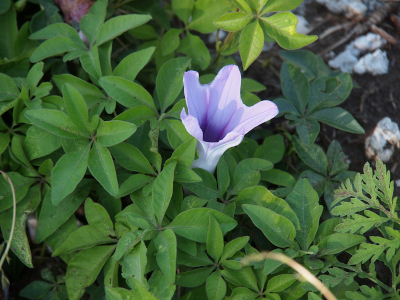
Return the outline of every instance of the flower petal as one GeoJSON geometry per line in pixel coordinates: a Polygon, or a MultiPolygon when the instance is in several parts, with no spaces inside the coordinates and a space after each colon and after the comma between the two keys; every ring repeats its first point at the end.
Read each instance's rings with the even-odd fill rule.
{"type": "Polygon", "coordinates": [[[228,65],[221,69],[215,79],[209,86],[209,99],[207,113],[207,128],[202,128],[204,133],[204,137],[206,141],[216,142],[223,137],[222,132],[230,121],[234,111],[242,105],[242,101],[240,97],[241,75],[239,69],[236,65],[228,65]]]}
{"type": "Polygon", "coordinates": [[[198,140],[197,148],[199,155],[199,159],[195,160],[192,165],[192,168],[201,168],[210,172],[210,173],[214,173],[215,169],[220,158],[227,149],[234,147],[241,143],[244,136],[236,133],[232,132],[226,135],[224,139],[223,139],[217,143],[206,142],[202,140],[198,140]]]}
{"type": "Polygon", "coordinates": [[[224,130],[224,134],[232,131],[244,135],[255,127],[271,119],[277,115],[279,111],[275,103],[265,100],[256,104],[251,107],[247,107],[246,105],[242,104],[242,108],[237,110],[230,123],[224,130]]]}
{"type": "Polygon", "coordinates": [[[192,116],[198,120],[199,125],[202,129],[205,126],[207,119],[208,95],[208,86],[204,86],[200,84],[199,79],[199,74],[194,71],[189,71],[184,73],[183,81],[184,83],[184,91],[189,115],[192,116]]]}
{"type": "Polygon", "coordinates": [[[183,124],[190,135],[191,135],[198,140],[203,140],[203,133],[199,125],[198,120],[194,117],[190,115],[188,116],[186,113],[185,108],[183,108],[180,116],[183,124]]]}

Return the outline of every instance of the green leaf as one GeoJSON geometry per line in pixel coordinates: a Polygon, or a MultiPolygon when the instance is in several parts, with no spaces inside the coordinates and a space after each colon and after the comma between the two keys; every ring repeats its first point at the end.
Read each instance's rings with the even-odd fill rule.
{"type": "Polygon", "coordinates": [[[181,165],[186,167],[190,167],[193,161],[195,155],[197,139],[191,138],[177,148],[176,149],[171,156],[167,161],[172,160],[177,160],[177,163],[181,165]]]}
{"type": "Polygon", "coordinates": [[[148,184],[150,182],[154,180],[154,177],[147,176],[142,174],[136,174],[129,177],[129,178],[124,181],[119,190],[119,193],[118,198],[128,195],[141,188],[148,184]]]}
{"type": "MultiPolygon", "coordinates": [[[[10,248],[20,260],[22,262],[29,268],[33,268],[31,252],[29,242],[27,237],[26,224],[29,214],[35,211],[41,200],[41,190],[40,185],[37,185],[29,189],[26,195],[18,204],[16,208],[16,215],[14,233],[10,248]]],[[[11,230],[13,215],[13,209],[12,207],[0,213],[1,230],[5,240],[9,241],[11,230]]]]}
{"type": "Polygon", "coordinates": [[[322,174],[327,174],[328,162],[326,156],[321,147],[315,144],[308,146],[301,141],[297,136],[293,136],[293,144],[296,151],[300,158],[311,168],[322,174]]]}
{"type": "Polygon", "coordinates": [[[240,44],[239,48],[244,70],[246,70],[258,57],[261,53],[264,43],[264,36],[263,31],[258,20],[255,21],[245,26],[240,36],[240,44]]]}
{"type": "Polygon", "coordinates": [[[266,89],[266,87],[264,85],[253,79],[247,78],[242,78],[241,87],[241,92],[258,92],[265,91],[266,89]]]}
{"type": "Polygon", "coordinates": [[[80,227],[69,235],[67,239],[53,252],[52,256],[57,256],[70,253],[79,250],[84,249],[103,244],[115,243],[117,241],[109,237],[98,231],[93,227],[88,225],[80,227]]]}
{"type": "Polygon", "coordinates": [[[56,37],[45,41],[36,48],[36,49],[32,54],[30,58],[31,62],[35,63],[49,57],[56,56],[62,54],[66,52],[82,50],[86,50],[86,47],[77,44],[69,38],[65,37],[56,37]]]}
{"type": "Polygon", "coordinates": [[[52,181],[51,198],[53,205],[57,206],[64,198],[74,191],[76,187],[82,179],[86,172],[88,166],[89,154],[89,146],[77,151],[71,152],[64,155],[60,158],[55,166],[52,171],[52,181]]]}
{"type": "MultiPolygon", "coordinates": [[[[306,76],[308,80],[312,80],[316,77],[321,76],[326,76],[321,74],[320,75],[321,70],[319,70],[319,62],[318,58],[315,54],[310,51],[306,50],[299,50],[293,51],[281,50],[279,53],[283,58],[295,66],[299,68],[304,71],[304,75],[306,76]]],[[[330,72],[330,68],[328,67],[328,68],[330,72]]]]}
{"type": "Polygon", "coordinates": [[[172,8],[175,13],[185,24],[186,25],[187,24],[192,12],[194,5],[195,0],[172,0],[172,8]]]}
{"type": "Polygon", "coordinates": [[[206,282],[206,290],[208,298],[208,299],[213,300],[220,300],[224,298],[226,294],[227,287],[225,282],[221,276],[219,271],[216,271],[209,276],[206,282]]]}
{"type": "Polygon", "coordinates": [[[69,299],[74,300],[79,300],[83,295],[85,291],[85,288],[93,284],[105,263],[111,255],[115,248],[114,244],[113,246],[98,246],[83,250],[76,254],[68,264],[66,276],[66,285],[69,299]]]}
{"type": "MultiPolygon", "coordinates": [[[[15,190],[15,195],[17,203],[23,199],[26,195],[31,185],[35,182],[35,178],[31,178],[25,177],[15,172],[8,172],[7,174],[12,182],[15,190]]],[[[5,180],[4,176],[0,176],[0,212],[5,210],[13,206],[13,197],[11,188],[8,181],[5,180]]]]}
{"type": "Polygon", "coordinates": [[[145,271],[145,267],[147,263],[147,259],[146,254],[147,251],[145,243],[142,240],[139,245],[136,245],[134,249],[126,255],[122,264],[122,277],[126,279],[127,283],[131,288],[134,286],[135,282],[139,282],[142,286],[146,286],[147,284],[146,280],[144,276],[145,271]]]}
{"type": "Polygon", "coordinates": [[[196,174],[193,170],[188,167],[181,165],[177,165],[176,169],[175,167],[175,172],[174,179],[176,182],[183,183],[195,183],[200,182],[202,181],[201,177],[196,174]]]}
{"type": "Polygon", "coordinates": [[[135,298],[135,292],[132,290],[128,290],[123,288],[117,287],[113,288],[107,287],[105,287],[106,299],[109,300],[134,300],[135,298]]]}
{"type": "Polygon", "coordinates": [[[80,61],[84,70],[92,77],[95,79],[94,82],[98,82],[97,81],[102,75],[102,70],[100,64],[99,52],[97,46],[93,46],[90,50],[85,52],[84,54],[80,56],[80,61]]]}
{"type": "Polygon", "coordinates": [[[269,161],[273,163],[273,164],[277,163],[281,161],[284,155],[285,151],[285,144],[283,136],[279,134],[275,134],[277,135],[270,136],[264,139],[262,147],[259,147],[254,154],[255,157],[264,159],[269,161]]]}
{"type": "Polygon", "coordinates": [[[178,58],[172,59],[163,64],[158,73],[156,80],[156,87],[157,95],[161,105],[161,112],[165,112],[168,107],[173,104],[174,101],[179,94],[183,86],[183,72],[188,66],[190,62],[189,58],[182,57],[178,58]]]}
{"type": "Polygon", "coordinates": [[[113,76],[121,77],[130,81],[134,81],[137,75],[144,67],[149,61],[154,53],[155,47],[150,47],[137,51],[125,57],[118,65],[113,72],[113,76]]]}
{"type": "Polygon", "coordinates": [[[224,234],[236,227],[237,223],[235,220],[220,212],[212,209],[206,208],[193,208],[185,211],[179,214],[166,228],[172,229],[175,233],[187,239],[202,243],[205,243],[207,239],[207,234],[209,226],[209,214],[212,213],[220,225],[223,233],[224,234]]]}
{"type": "Polygon", "coordinates": [[[200,37],[187,33],[186,37],[181,41],[180,45],[177,49],[177,52],[185,54],[191,58],[194,65],[198,65],[203,71],[209,66],[211,58],[210,53],[206,46],[200,37]]]}
{"type": "Polygon", "coordinates": [[[83,16],[79,24],[79,27],[91,44],[93,44],[97,37],[98,31],[100,27],[103,23],[105,19],[107,10],[107,6],[108,2],[107,0],[99,0],[95,2],[90,8],[88,13],[83,16]]]}
{"type": "Polygon", "coordinates": [[[90,126],[89,122],[88,109],[84,100],[80,93],[72,86],[69,84],[65,84],[62,89],[63,93],[65,106],[67,110],[72,122],[83,132],[90,134],[91,132],[90,126]]]}
{"type": "Polygon", "coordinates": [[[163,119],[160,125],[160,130],[167,130],[167,134],[168,140],[172,147],[175,149],[187,141],[192,137],[187,131],[185,127],[181,121],[176,120],[168,118],[169,119],[163,119]]]}
{"type": "Polygon", "coordinates": [[[138,39],[146,40],[150,40],[159,39],[159,35],[156,31],[154,27],[152,25],[144,24],[142,25],[137,27],[129,30],[128,33],[134,37],[138,39]]]}
{"type": "MultiPolygon", "coordinates": [[[[224,299],[229,300],[236,300],[240,299],[251,300],[255,299],[258,297],[258,293],[251,291],[251,290],[244,287],[238,287],[234,289],[230,297],[227,297],[224,299]]],[[[239,1],[237,0],[232,0],[235,1],[239,1]]],[[[245,0],[241,0],[243,1],[245,0]]]]}
{"type": "Polygon", "coordinates": [[[338,75],[337,77],[320,77],[313,81],[311,85],[309,105],[308,110],[308,115],[314,112],[318,109],[336,106],[342,103],[346,100],[350,93],[353,87],[353,83],[350,74],[346,73],[338,75]]]}
{"type": "Polygon", "coordinates": [[[157,115],[154,110],[153,110],[146,106],[136,106],[136,107],[129,109],[126,110],[114,118],[113,120],[117,120],[129,122],[134,124],[138,127],[140,126],[147,121],[151,121],[157,117],[157,115]]]}
{"type": "Polygon", "coordinates": [[[319,220],[323,210],[323,206],[318,204],[319,203],[319,199],[318,195],[306,179],[298,180],[298,181],[292,192],[286,197],[286,202],[289,204],[296,214],[299,220],[299,227],[297,230],[296,239],[299,243],[302,249],[306,251],[313,241],[318,229],[319,220]]]}
{"type": "Polygon", "coordinates": [[[290,63],[284,62],[281,69],[280,76],[282,88],[283,95],[294,104],[303,115],[304,113],[310,97],[310,85],[305,75],[297,68],[290,63]]]}
{"type": "Polygon", "coordinates": [[[170,284],[173,284],[175,281],[176,268],[177,250],[177,242],[176,237],[174,233],[171,229],[166,229],[165,231],[161,231],[154,240],[155,245],[157,249],[156,259],[158,265],[170,284]]]}
{"type": "Polygon", "coordinates": [[[114,163],[110,153],[108,149],[95,142],[91,150],[90,150],[88,166],[91,173],[107,192],[115,198],[118,194],[118,183],[114,163]]]}
{"type": "Polygon", "coordinates": [[[346,159],[341,147],[340,143],[336,140],[333,140],[329,146],[327,153],[329,173],[332,176],[338,174],[347,170],[349,166],[346,162],[346,159]]]}
{"type": "Polygon", "coordinates": [[[67,38],[71,40],[79,46],[80,46],[84,49],[86,48],[84,43],[82,41],[77,31],[71,26],[65,23],[54,23],[56,24],[51,24],[38,31],[35,32],[29,36],[29,39],[38,40],[47,40],[58,37],[63,37],[67,38]]]}
{"type": "Polygon", "coordinates": [[[63,89],[63,85],[67,83],[68,83],[74,87],[85,99],[87,95],[88,95],[96,97],[98,99],[105,98],[105,96],[100,90],[98,87],[82,79],[69,74],[64,74],[60,75],[54,75],[52,78],[55,83],[60,91],[64,90],[63,89]]]}
{"type": "Polygon", "coordinates": [[[25,287],[19,292],[19,296],[29,299],[45,299],[45,297],[54,286],[54,284],[49,283],[42,281],[33,281],[25,287]]]}
{"type": "Polygon", "coordinates": [[[152,274],[149,280],[149,292],[153,295],[154,295],[156,299],[164,300],[168,300],[172,299],[173,296],[176,289],[176,285],[170,284],[167,279],[160,270],[155,270],[152,274]]]}
{"type": "Polygon", "coordinates": [[[252,15],[240,12],[232,12],[234,13],[230,13],[226,14],[214,21],[214,25],[226,31],[233,32],[241,30],[244,26],[245,26],[253,19],[252,15]]]}
{"type": "Polygon", "coordinates": [[[261,17],[262,22],[263,20],[264,29],[268,35],[277,41],[277,42],[282,48],[292,50],[296,49],[301,48],[317,40],[317,36],[308,36],[301,34],[296,33],[296,26],[298,22],[297,17],[293,14],[289,12],[279,12],[269,17],[261,17]]]}
{"type": "Polygon", "coordinates": [[[14,135],[11,142],[11,151],[17,161],[23,165],[32,172],[36,173],[36,171],[32,166],[29,161],[22,146],[22,138],[20,135],[14,134],[14,135]]]}
{"type": "Polygon", "coordinates": [[[286,187],[294,187],[296,183],[295,179],[291,174],[278,169],[273,169],[271,170],[265,171],[261,173],[261,180],[264,181],[277,185],[283,186],[286,187]]]}
{"type": "Polygon", "coordinates": [[[113,256],[114,257],[116,261],[120,261],[122,257],[123,257],[131,251],[137,244],[141,242],[141,240],[143,237],[143,231],[139,230],[138,230],[134,232],[128,232],[121,237],[118,241],[117,247],[115,252],[113,256]]]}
{"type": "Polygon", "coordinates": [[[93,202],[89,197],[85,202],[85,216],[87,220],[89,225],[96,229],[97,231],[106,236],[116,236],[113,228],[113,224],[109,215],[105,208],[99,204],[93,202]]]}
{"type": "Polygon", "coordinates": [[[100,27],[96,43],[98,46],[106,42],[111,40],[125,32],[131,29],[139,26],[151,20],[151,16],[147,15],[128,14],[130,15],[125,15],[119,16],[112,18],[106,22],[100,27]]]}
{"type": "Polygon", "coordinates": [[[178,48],[180,43],[180,39],[179,35],[182,33],[182,29],[171,28],[173,29],[168,30],[164,35],[161,42],[162,54],[164,56],[168,55],[172,53],[178,48]]]}
{"type": "Polygon", "coordinates": [[[214,269],[214,267],[206,267],[202,268],[199,268],[189,271],[181,273],[180,272],[177,276],[176,284],[183,287],[197,287],[205,283],[214,269]]]}
{"type": "Polygon", "coordinates": [[[121,104],[126,107],[131,108],[142,105],[148,106],[151,109],[156,112],[152,96],[141,86],[133,82],[127,80],[123,78],[112,76],[108,76],[106,77],[102,77],[99,81],[100,84],[105,90],[109,95],[121,104]]]}
{"type": "Polygon", "coordinates": [[[236,206],[237,204],[236,214],[243,213],[243,211],[238,207],[245,204],[249,204],[267,208],[271,210],[276,213],[285,217],[292,222],[296,229],[300,227],[299,219],[296,214],[286,201],[275,196],[266,188],[261,186],[256,186],[244,189],[238,196],[235,202],[236,206]]]}
{"type": "Polygon", "coordinates": [[[199,0],[195,2],[191,20],[188,27],[189,29],[198,31],[204,34],[210,33],[216,30],[217,28],[213,23],[214,19],[215,20],[227,12],[228,12],[231,7],[230,5],[222,1],[204,0],[199,0]]]}
{"type": "Polygon", "coordinates": [[[279,292],[284,290],[292,285],[296,280],[296,279],[293,274],[282,274],[275,276],[268,280],[268,283],[266,289],[267,292],[279,292]]]}
{"type": "Polygon", "coordinates": [[[154,211],[160,225],[171,200],[173,188],[174,172],[176,165],[176,161],[172,161],[166,165],[162,171],[157,177],[154,182],[152,190],[153,203],[154,211]]]}
{"type": "Polygon", "coordinates": [[[315,120],[310,118],[302,118],[296,128],[296,130],[300,138],[303,142],[305,144],[308,146],[312,145],[317,137],[320,131],[320,127],[319,123],[315,120]]]}
{"type": "Polygon", "coordinates": [[[18,98],[20,94],[20,91],[17,85],[13,79],[7,75],[2,73],[0,73],[0,79],[2,83],[0,87],[0,101],[13,100],[18,98]]]}
{"type": "Polygon", "coordinates": [[[321,122],[325,123],[331,126],[339,129],[345,131],[358,134],[364,134],[365,132],[361,126],[354,118],[349,112],[339,107],[334,107],[332,108],[325,108],[318,111],[310,115],[309,117],[321,122]]]}
{"type": "Polygon", "coordinates": [[[225,245],[221,257],[220,261],[222,262],[231,257],[238,251],[242,249],[248,242],[249,241],[249,237],[247,236],[243,236],[245,237],[240,237],[232,240],[225,245]]]}
{"type": "MultiPolygon", "coordinates": [[[[10,134],[8,133],[4,133],[0,132],[0,155],[6,150],[10,142],[10,134]]],[[[35,128],[33,126],[29,128],[35,128]]]]}
{"type": "Polygon", "coordinates": [[[252,290],[258,292],[257,279],[251,267],[243,267],[242,269],[238,270],[227,268],[222,271],[221,272],[222,276],[228,281],[233,284],[237,286],[243,286],[252,290]]]}
{"type": "Polygon", "coordinates": [[[0,59],[7,58],[10,60],[14,57],[13,48],[16,39],[18,34],[17,20],[16,15],[16,11],[13,5],[5,12],[3,11],[0,15],[0,28],[3,28],[0,32],[0,41],[1,39],[0,48],[0,59]]]}
{"type": "Polygon", "coordinates": [[[126,143],[121,143],[114,146],[109,149],[117,163],[127,170],[134,171],[147,174],[151,174],[156,175],[156,173],[145,156],[140,152],[140,150],[130,144],[126,143]]]}
{"type": "Polygon", "coordinates": [[[320,257],[340,253],[365,241],[367,239],[360,235],[345,233],[335,233],[328,236],[321,240],[321,242],[317,245],[319,250],[317,255],[320,257]]]}
{"type": "Polygon", "coordinates": [[[241,161],[237,166],[235,170],[232,186],[231,194],[236,195],[240,193],[243,189],[253,185],[257,185],[260,179],[260,171],[265,171],[273,168],[273,164],[269,161],[257,158],[249,158],[241,161]]]}
{"type": "Polygon", "coordinates": [[[100,119],[99,125],[98,125],[96,134],[97,142],[101,145],[105,147],[110,147],[121,143],[128,138],[135,132],[137,128],[134,124],[127,122],[114,120],[112,121],[104,121],[100,119]]]}
{"type": "Polygon", "coordinates": [[[296,235],[296,230],[292,222],[291,222],[285,217],[274,212],[270,209],[254,205],[246,204],[242,206],[244,210],[249,216],[252,220],[255,226],[259,228],[264,234],[270,242],[277,246],[282,248],[289,247],[293,248],[295,245],[294,239],[296,235]]]}
{"type": "Polygon", "coordinates": [[[87,136],[81,132],[79,128],[75,126],[71,120],[66,114],[62,112],[57,110],[47,109],[36,109],[32,110],[25,111],[25,116],[35,125],[58,136],[69,139],[78,139],[87,136]]]}
{"type": "Polygon", "coordinates": [[[200,197],[209,200],[218,198],[219,196],[215,179],[216,178],[207,171],[202,169],[200,169],[196,168],[192,170],[198,174],[202,179],[202,181],[201,182],[191,183],[182,183],[183,186],[200,197]]]}
{"type": "Polygon", "coordinates": [[[227,190],[230,184],[230,180],[229,169],[226,161],[224,156],[222,156],[219,160],[218,162],[217,169],[218,191],[220,195],[223,195],[227,190]]]}
{"type": "Polygon", "coordinates": [[[246,2],[246,0],[232,0],[232,3],[243,12],[250,13],[252,13],[252,9],[251,8],[246,2]]]}
{"type": "Polygon", "coordinates": [[[207,249],[207,253],[213,258],[215,262],[218,262],[220,257],[221,257],[223,251],[224,245],[223,233],[222,232],[219,224],[215,219],[215,217],[211,214],[209,214],[209,226],[208,230],[206,243],[207,249]]]}
{"type": "Polygon", "coordinates": [[[51,194],[49,191],[44,198],[38,220],[38,224],[36,236],[36,242],[40,243],[52,234],[63,224],[70,218],[83,202],[89,193],[92,185],[92,180],[87,179],[83,179],[73,192],[69,195],[56,206],[53,205],[51,201],[51,194]]]}
{"type": "Polygon", "coordinates": [[[30,93],[32,96],[34,92],[40,81],[44,74],[42,70],[43,68],[44,63],[42,62],[35,64],[30,70],[28,73],[27,77],[27,81],[29,88],[30,93]]]}
{"type": "Polygon", "coordinates": [[[294,9],[300,5],[303,1],[304,0],[290,0],[292,1],[284,0],[268,0],[261,14],[262,15],[269,12],[285,11],[289,11],[294,9]]]}

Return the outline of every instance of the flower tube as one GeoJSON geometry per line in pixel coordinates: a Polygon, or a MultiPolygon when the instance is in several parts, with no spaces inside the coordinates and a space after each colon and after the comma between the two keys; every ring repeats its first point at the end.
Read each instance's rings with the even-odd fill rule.
{"type": "Polygon", "coordinates": [[[184,108],[181,113],[181,119],[188,133],[197,139],[197,149],[200,157],[192,163],[192,168],[201,168],[213,173],[220,158],[225,151],[231,147],[237,146],[243,139],[245,134],[255,127],[275,117],[278,113],[278,107],[272,102],[267,100],[259,102],[251,107],[244,105],[240,97],[241,75],[238,67],[234,65],[228,65],[221,69],[214,80],[210,84],[202,85],[199,81],[199,74],[194,71],[185,72],[184,77],[184,90],[188,111],[188,115],[184,108]]]}

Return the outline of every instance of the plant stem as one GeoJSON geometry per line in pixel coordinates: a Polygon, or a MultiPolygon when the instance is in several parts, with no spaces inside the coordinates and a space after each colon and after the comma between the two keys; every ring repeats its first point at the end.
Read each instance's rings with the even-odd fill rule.
{"type": "Polygon", "coordinates": [[[2,271],[2,267],[5,260],[8,255],[8,253],[10,249],[14,233],[15,228],[16,214],[16,201],[15,190],[12,182],[8,175],[3,171],[1,169],[0,172],[8,182],[10,185],[12,191],[13,199],[13,213],[11,229],[10,236],[7,242],[7,245],[5,250],[0,260],[0,272],[2,271]]]}

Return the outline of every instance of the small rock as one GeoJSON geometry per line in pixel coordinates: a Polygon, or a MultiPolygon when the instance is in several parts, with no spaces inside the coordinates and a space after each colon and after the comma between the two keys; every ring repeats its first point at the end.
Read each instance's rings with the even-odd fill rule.
{"type": "Polygon", "coordinates": [[[352,47],[348,47],[345,51],[342,52],[333,59],[328,62],[329,66],[333,68],[339,69],[343,72],[345,72],[352,73],[355,65],[358,63],[358,58],[359,52],[353,51],[357,49],[352,47]]]}
{"type": "Polygon", "coordinates": [[[400,133],[399,128],[397,123],[393,122],[388,116],[379,121],[373,132],[370,136],[366,138],[365,145],[365,149],[367,158],[377,160],[378,158],[382,160],[382,162],[388,162],[391,158],[394,152],[396,146],[398,149],[400,146],[400,133]]]}
{"type": "Polygon", "coordinates": [[[396,185],[396,186],[400,188],[400,179],[399,179],[395,181],[396,185]]]}
{"type": "Polygon", "coordinates": [[[296,32],[302,34],[306,35],[307,34],[310,32],[309,25],[308,21],[302,16],[300,15],[296,15],[298,22],[296,26],[296,32]]]}
{"type": "Polygon", "coordinates": [[[367,72],[372,74],[373,75],[377,75],[386,74],[388,73],[389,63],[386,52],[379,49],[373,53],[369,53],[362,57],[354,67],[354,71],[358,74],[363,74],[367,72]]]}
{"type": "Polygon", "coordinates": [[[328,10],[336,14],[345,13],[347,18],[348,17],[359,16],[363,16],[367,10],[367,6],[363,4],[364,3],[360,0],[339,0],[335,1],[329,0],[316,0],[317,2],[326,6],[328,10]]]}
{"type": "Polygon", "coordinates": [[[386,40],[381,37],[380,35],[373,33],[368,33],[367,35],[361,36],[356,39],[352,44],[355,48],[361,51],[375,51],[375,50],[380,48],[384,45],[386,44],[386,40]]]}

